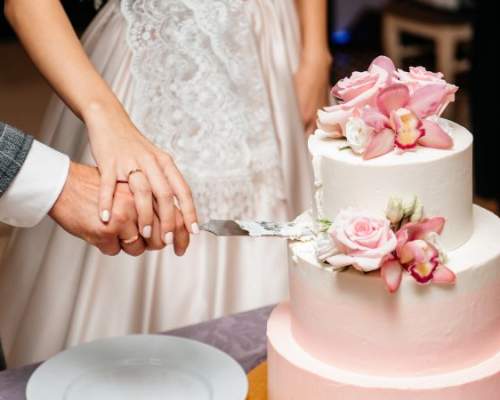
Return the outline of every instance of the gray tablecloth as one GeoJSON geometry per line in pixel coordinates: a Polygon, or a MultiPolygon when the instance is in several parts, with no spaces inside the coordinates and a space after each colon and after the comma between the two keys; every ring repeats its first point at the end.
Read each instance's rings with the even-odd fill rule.
{"type": "MultiPolygon", "coordinates": [[[[227,353],[237,360],[247,372],[264,360],[266,356],[266,322],[273,307],[267,307],[260,309],[246,312],[167,332],[169,334],[194,339],[209,344],[227,353]]],[[[26,385],[31,375],[40,364],[36,364],[17,369],[6,370],[0,373],[0,400],[26,400],[25,393],[26,385]]]]}

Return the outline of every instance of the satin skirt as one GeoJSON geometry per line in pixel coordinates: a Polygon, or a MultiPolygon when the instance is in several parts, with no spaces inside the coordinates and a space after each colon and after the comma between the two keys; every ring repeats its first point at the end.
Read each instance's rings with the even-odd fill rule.
{"type": "MultiPolygon", "coordinates": [[[[102,255],[97,249],[70,235],[47,217],[36,228],[14,231],[0,269],[0,334],[10,368],[46,359],[67,347],[99,338],[136,333],[159,332],[228,314],[278,302],[287,297],[287,242],[279,239],[217,238],[205,233],[195,236],[185,256],[177,258],[171,248],[145,254],[136,258],[123,254],[113,257],[102,255]]],[[[287,199],[272,207],[264,203],[255,218],[281,220],[292,219],[312,204],[312,173],[293,83],[293,75],[298,65],[299,47],[299,27],[293,0],[250,0],[254,32],[257,41],[261,67],[271,105],[275,139],[279,149],[287,199]]],[[[83,37],[83,44],[93,63],[128,110],[133,109],[134,85],[130,70],[131,54],[126,42],[126,24],[118,1],[111,0],[100,12],[83,37]]],[[[74,161],[93,164],[84,126],[61,101],[54,97],[47,112],[41,137],[49,145],[68,154],[74,161]]]]}

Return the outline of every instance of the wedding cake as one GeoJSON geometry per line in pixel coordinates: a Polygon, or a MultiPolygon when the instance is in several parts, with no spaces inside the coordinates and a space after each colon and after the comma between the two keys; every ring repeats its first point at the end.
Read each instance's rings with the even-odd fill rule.
{"type": "Polygon", "coordinates": [[[290,242],[290,301],[279,305],[273,312],[268,323],[268,391],[270,400],[310,399],[315,400],[478,400],[500,399],[500,218],[472,204],[472,136],[464,127],[439,117],[452,100],[458,88],[444,81],[442,74],[430,72],[421,67],[398,71],[387,57],[377,57],[366,72],[357,72],[337,83],[332,92],[338,103],[318,112],[318,129],[309,141],[316,181],[315,211],[311,212],[316,234],[315,239],[290,242]]]}

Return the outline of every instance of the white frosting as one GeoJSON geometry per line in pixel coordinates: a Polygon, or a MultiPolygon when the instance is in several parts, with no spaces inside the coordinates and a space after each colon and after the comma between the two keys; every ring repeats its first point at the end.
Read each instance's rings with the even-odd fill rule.
{"type": "Polygon", "coordinates": [[[290,291],[293,335],[301,347],[315,358],[351,371],[390,376],[435,374],[471,367],[492,356],[500,350],[500,248],[498,240],[500,236],[500,218],[478,207],[474,207],[474,234],[466,244],[448,254],[449,258],[447,265],[457,274],[457,283],[451,287],[432,284],[425,286],[419,285],[406,273],[399,291],[392,295],[388,293],[378,272],[363,274],[352,269],[342,272],[334,272],[318,264],[312,243],[292,244],[292,260],[290,264],[290,291]]]}
{"type": "Polygon", "coordinates": [[[464,128],[452,122],[442,121],[451,127],[454,146],[451,150],[444,150],[420,147],[413,151],[401,153],[397,151],[369,160],[364,160],[350,150],[339,150],[347,144],[345,140],[336,140],[314,135],[309,139],[309,148],[313,158],[316,186],[318,190],[316,206],[320,217],[333,219],[342,208],[355,207],[382,214],[386,208],[390,195],[408,196],[414,194],[420,198],[424,205],[427,216],[444,216],[447,221],[442,237],[444,246],[449,249],[454,249],[466,242],[472,233],[472,135],[464,128]]]}
{"type": "Polygon", "coordinates": [[[315,235],[313,228],[312,219],[309,214],[307,218],[302,215],[293,222],[285,223],[266,222],[258,221],[236,221],[240,228],[247,232],[252,237],[262,237],[269,236],[282,237],[295,240],[306,241],[314,239],[315,235]]]}

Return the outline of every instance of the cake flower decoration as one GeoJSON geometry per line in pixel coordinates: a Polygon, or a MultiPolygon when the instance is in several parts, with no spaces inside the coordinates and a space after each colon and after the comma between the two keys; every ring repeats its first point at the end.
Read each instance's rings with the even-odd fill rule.
{"type": "Polygon", "coordinates": [[[405,271],[420,284],[436,283],[445,284],[453,284],[456,279],[454,272],[446,266],[447,257],[440,243],[439,236],[444,229],[445,221],[443,217],[424,218],[422,202],[415,196],[405,200],[395,196],[389,199],[385,218],[352,208],[341,210],[333,222],[321,220],[322,232],[316,240],[316,253],[320,261],[328,263],[333,270],[339,271],[351,266],[359,271],[368,272],[379,270],[382,278],[389,292],[393,293],[397,291],[400,285],[405,271]]]}
{"type": "Polygon", "coordinates": [[[340,99],[341,103],[330,106],[318,111],[317,125],[319,130],[323,131],[328,136],[334,138],[340,138],[345,137],[345,130],[347,122],[354,114],[357,110],[361,110],[364,106],[374,104],[376,97],[381,89],[387,86],[391,80],[395,70],[394,66],[392,62],[388,65],[384,64],[386,59],[379,59],[379,62],[373,62],[368,71],[362,72],[354,72],[350,78],[346,78],[338,82],[336,86],[332,89],[332,95],[340,99]]]}
{"type": "Polygon", "coordinates": [[[326,261],[336,270],[351,266],[363,272],[368,272],[376,270],[380,268],[384,260],[396,249],[397,243],[397,239],[395,233],[391,230],[390,221],[383,217],[375,216],[352,208],[348,208],[340,212],[331,225],[328,230],[329,240],[329,246],[324,247],[326,241],[323,241],[322,253],[319,258],[326,261]]]}
{"type": "Polygon", "coordinates": [[[405,201],[398,197],[390,197],[385,215],[391,222],[392,229],[396,232],[397,244],[395,251],[385,260],[381,267],[381,275],[390,293],[397,291],[399,287],[405,270],[420,284],[432,283],[454,283],[456,278],[452,270],[445,266],[447,258],[439,239],[445,225],[445,218],[439,217],[424,218],[423,206],[419,198],[415,196],[405,201]]]}
{"type": "Polygon", "coordinates": [[[432,218],[425,218],[418,222],[409,222],[403,225],[396,233],[397,239],[397,245],[396,250],[391,257],[387,258],[381,268],[381,275],[389,291],[394,293],[399,288],[404,270],[408,271],[411,276],[419,283],[424,284],[432,282],[435,283],[454,283],[456,278],[454,273],[444,263],[446,259],[439,247],[435,245],[438,235],[442,232],[445,222],[444,218],[440,217],[434,217],[432,218]]]}
{"type": "Polygon", "coordinates": [[[446,82],[441,74],[428,71],[422,67],[412,67],[408,72],[396,69],[389,58],[381,56],[374,60],[367,71],[354,73],[348,78],[343,79],[334,86],[332,93],[338,100],[338,104],[318,111],[318,131],[332,138],[346,138],[351,149],[358,154],[362,154],[364,159],[371,159],[387,153],[397,148],[401,151],[415,149],[418,145],[442,149],[450,149],[453,145],[452,138],[438,122],[438,118],[446,108],[448,104],[454,100],[457,87],[446,82]]]}

